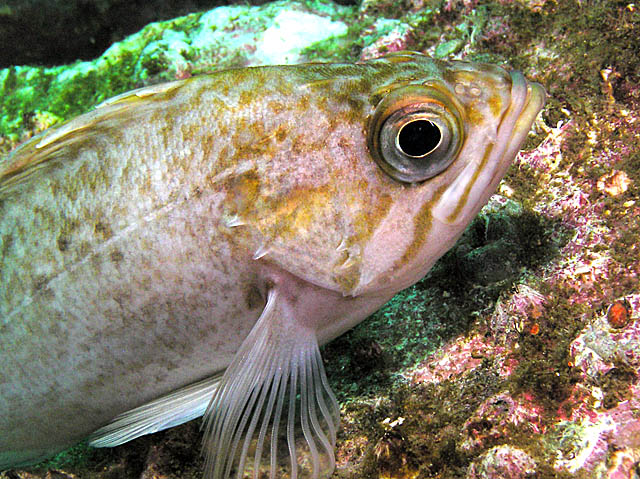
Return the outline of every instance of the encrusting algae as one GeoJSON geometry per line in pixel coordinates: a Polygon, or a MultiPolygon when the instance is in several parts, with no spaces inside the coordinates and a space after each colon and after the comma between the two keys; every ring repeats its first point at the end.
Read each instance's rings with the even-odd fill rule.
{"type": "Polygon", "coordinates": [[[416,53],[402,52],[360,64],[313,64],[235,69],[140,89],[108,100],[91,112],[49,130],[25,143],[0,165],[1,294],[0,469],[36,461],[87,437],[94,446],[111,446],[205,415],[206,476],[217,479],[264,473],[269,477],[327,477],[334,470],[334,447],[339,424],[339,408],[326,379],[318,348],[360,322],[402,289],[418,281],[455,242],[488,199],[516,155],[545,99],[541,85],[527,82],[521,74],[485,64],[438,61],[416,53]]]}

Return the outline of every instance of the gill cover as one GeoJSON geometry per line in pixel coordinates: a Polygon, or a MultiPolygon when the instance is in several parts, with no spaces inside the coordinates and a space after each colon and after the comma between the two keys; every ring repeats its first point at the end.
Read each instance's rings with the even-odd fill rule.
{"type": "Polygon", "coordinates": [[[462,109],[448,92],[443,91],[435,85],[413,85],[395,89],[380,101],[371,118],[368,129],[368,144],[370,152],[380,167],[393,178],[401,182],[412,183],[421,182],[437,175],[443,171],[453,162],[463,143],[465,134],[462,109]]]}

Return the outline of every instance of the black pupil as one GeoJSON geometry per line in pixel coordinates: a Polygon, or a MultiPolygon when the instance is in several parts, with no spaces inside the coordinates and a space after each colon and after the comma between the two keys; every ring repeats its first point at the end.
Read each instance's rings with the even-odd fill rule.
{"type": "Polygon", "coordinates": [[[426,120],[415,120],[404,125],[400,131],[398,137],[398,144],[404,154],[411,156],[420,157],[425,155],[433,150],[437,146],[441,139],[441,134],[439,129],[433,122],[426,120]]]}

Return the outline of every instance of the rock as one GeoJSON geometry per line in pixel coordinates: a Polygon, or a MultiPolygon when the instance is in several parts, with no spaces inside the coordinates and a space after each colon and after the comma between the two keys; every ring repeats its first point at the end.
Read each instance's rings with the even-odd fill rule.
{"type": "Polygon", "coordinates": [[[466,479],[527,479],[535,477],[536,469],[536,463],[527,453],[519,449],[509,446],[498,446],[489,450],[470,466],[466,479]]]}
{"type": "Polygon", "coordinates": [[[40,130],[31,120],[36,115],[47,115],[60,119],[67,119],[85,111],[105,99],[127,90],[146,85],[178,79],[220,68],[271,63],[293,63],[305,60],[301,51],[319,41],[346,34],[347,24],[337,18],[351,12],[348,8],[325,2],[318,2],[308,7],[305,3],[280,1],[260,6],[227,6],[166,21],[149,24],[140,31],[111,46],[95,60],[54,67],[36,67],[16,66],[0,70],[0,109],[4,112],[0,119],[0,135],[10,139],[13,143],[40,130]]]}

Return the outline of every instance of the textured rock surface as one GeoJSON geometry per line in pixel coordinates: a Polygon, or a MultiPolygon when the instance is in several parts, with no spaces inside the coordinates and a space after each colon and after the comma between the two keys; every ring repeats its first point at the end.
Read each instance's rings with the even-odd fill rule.
{"type": "MultiPolygon", "coordinates": [[[[265,0],[238,1],[228,0],[196,0],[178,1],[156,0],[101,0],[97,1],[75,0],[7,0],[0,5],[0,48],[0,68],[12,65],[53,65],[82,60],[90,60],[98,56],[112,44],[137,31],[150,22],[162,21],[193,12],[203,11],[228,4],[263,5],[265,0]]],[[[344,0],[336,3],[353,4],[352,0],[344,0]]]]}
{"type": "Polygon", "coordinates": [[[11,145],[4,144],[5,151],[21,137],[65,118],[73,117],[105,99],[136,87],[182,78],[224,67],[301,61],[301,50],[321,40],[346,33],[347,26],[344,20],[352,12],[348,8],[325,2],[287,2],[281,1],[260,6],[232,5],[148,25],[137,33],[111,46],[98,58],[92,61],[77,62],[68,66],[42,67],[16,66],[0,70],[0,135],[11,140],[11,145]]]}
{"type": "MultiPolygon", "coordinates": [[[[435,55],[510,64],[545,85],[551,97],[525,153],[521,154],[489,206],[469,228],[457,246],[443,258],[423,281],[397,296],[373,317],[324,349],[328,373],[341,402],[344,421],[338,442],[338,477],[347,478],[632,478],[640,475],[640,256],[640,65],[640,14],[637,4],[611,1],[478,0],[365,0],[353,7],[322,3],[276,3],[254,8],[235,6],[152,25],[111,48],[96,61],[55,68],[11,68],[0,71],[0,148],[7,151],[36,131],[74,115],[109,96],[133,87],[223,67],[274,60],[358,60],[401,49],[414,49],[435,55]],[[266,33],[293,24],[310,14],[335,36],[311,37],[293,50],[274,48],[272,58],[261,53],[266,33]],[[225,32],[224,39],[217,39],[213,25],[225,32]]],[[[0,474],[1,478],[152,478],[200,477],[198,421],[109,450],[93,450],[80,446],[39,467],[0,474]]]]}

